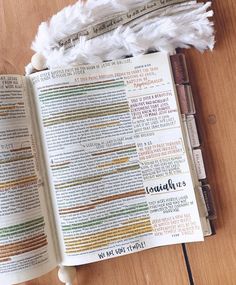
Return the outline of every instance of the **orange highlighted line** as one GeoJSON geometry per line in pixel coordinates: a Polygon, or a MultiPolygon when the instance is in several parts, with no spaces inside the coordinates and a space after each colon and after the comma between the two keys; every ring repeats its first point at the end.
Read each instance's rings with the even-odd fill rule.
{"type": "Polygon", "coordinates": [[[37,249],[47,245],[47,239],[45,234],[40,234],[33,237],[29,238],[21,241],[15,242],[9,244],[3,245],[0,246],[0,259],[3,259],[18,255],[37,249]]]}
{"type": "Polygon", "coordinates": [[[118,194],[109,196],[93,200],[92,201],[93,203],[81,206],[76,206],[76,207],[60,209],[59,212],[61,215],[66,214],[74,213],[91,209],[93,209],[98,205],[112,201],[129,197],[137,196],[141,195],[145,195],[145,193],[144,189],[139,189],[134,191],[118,194]]]}
{"type": "Polygon", "coordinates": [[[72,187],[88,183],[91,183],[96,182],[101,180],[105,177],[111,175],[124,172],[137,170],[140,169],[140,165],[138,164],[133,164],[135,165],[130,165],[118,168],[114,170],[109,171],[109,172],[94,176],[77,179],[73,181],[64,182],[59,184],[55,185],[56,190],[64,189],[70,187],[72,187]]]}
{"type": "Polygon", "coordinates": [[[25,177],[23,178],[10,181],[2,183],[0,183],[0,190],[3,189],[8,188],[12,188],[10,187],[20,185],[37,180],[37,176],[28,176],[30,177],[25,177]]]}
{"type": "Polygon", "coordinates": [[[7,258],[1,259],[0,257],[0,263],[11,261],[11,258],[7,258]]]}
{"type": "Polygon", "coordinates": [[[31,237],[30,239],[25,239],[25,240],[3,245],[3,244],[1,245],[0,243],[0,252],[2,253],[3,251],[12,250],[13,250],[24,247],[25,245],[29,245],[36,242],[37,241],[43,239],[45,239],[45,234],[41,234],[37,235],[35,237],[31,237]]]}
{"type": "Polygon", "coordinates": [[[115,152],[128,150],[132,150],[130,149],[134,150],[136,149],[136,145],[131,145],[129,146],[116,148],[102,152],[97,153],[93,153],[92,156],[97,156],[105,154],[109,154],[115,152]]]}
{"type": "Polygon", "coordinates": [[[16,152],[26,150],[31,150],[31,147],[24,147],[20,148],[14,149],[9,150],[12,152],[16,152]]]}
{"type": "Polygon", "coordinates": [[[0,259],[1,257],[5,257],[7,258],[13,256],[19,255],[25,253],[41,248],[47,245],[47,241],[46,239],[42,241],[24,249],[17,251],[10,251],[9,253],[3,254],[0,255],[0,259]]]}
{"type": "Polygon", "coordinates": [[[0,106],[0,110],[11,110],[16,108],[16,106],[0,106]]]}
{"type": "Polygon", "coordinates": [[[108,201],[115,200],[128,197],[139,195],[144,195],[145,193],[144,189],[139,189],[129,192],[127,192],[119,194],[117,194],[105,197],[92,200],[93,202],[98,201],[96,202],[101,201],[108,201]]]}

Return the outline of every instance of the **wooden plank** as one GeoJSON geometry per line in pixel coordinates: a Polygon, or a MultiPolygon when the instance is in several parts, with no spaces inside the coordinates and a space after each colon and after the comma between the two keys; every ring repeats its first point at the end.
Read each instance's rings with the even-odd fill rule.
{"type": "MultiPolygon", "coordinates": [[[[156,284],[161,285],[165,285],[169,284],[174,285],[188,285],[189,283],[183,255],[180,246],[170,246],[168,247],[163,247],[152,249],[137,253],[113,259],[77,267],[77,276],[73,285],[121,285],[127,284],[132,285],[152,285],[156,284]]],[[[27,282],[22,283],[19,285],[57,285],[61,284],[57,279],[57,270],[54,271],[40,278],[27,282]]]]}
{"type": "Polygon", "coordinates": [[[236,3],[232,0],[226,0],[224,1],[214,1],[216,36],[216,47],[213,53],[200,54],[194,51],[187,52],[187,56],[191,78],[196,100],[196,105],[199,115],[199,124],[201,131],[201,135],[204,142],[205,157],[209,181],[213,188],[217,208],[218,216],[216,223],[216,236],[208,238],[204,243],[192,244],[188,245],[187,249],[194,279],[196,285],[235,284],[236,270],[236,209],[235,205],[236,201],[236,161],[235,157],[236,149],[236,101],[235,97],[236,75],[236,40],[235,36],[236,24],[236,3]]]}
{"type": "Polygon", "coordinates": [[[17,0],[0,0],[0,32],[1,36],[0,43],[0,73],[11,73],[24,74],[24,68],[30,61],[33,52],[30,48],[38,28],[39,24],[43,21],[45,21],[64,7],[75,2],[72,0],[57,0],[49,1],[43,0],[37,1],[29,0],[25,1],[17,0]]]}
{"type": "Polygon", "coordinates": [[[181,246],[171,246],[167,247],[162,247],[148,250],[134,254],[121,257],[106,261],[83,266],[79,267],[77,271],[78,284],[89,285],[107,285],[111,284],[116,285],[152,285],[156,284],[161,285],[165,285],[169,284],[174,285],[185,285],[189,284],[185,265],[183,255],[181,250],[181,246]]]}
{"type": "MultiPolygon", "coordinates": [[[[175,285],[188,285],[188,278],[184,260],[180,244],[176,246],[172,246],[150,250],[129,256],[121,257],[116,259],[78,267],[78,284],[76,280],[74,285],[90,285],[94,284],[99,285],[107,285],[112,283],[115,285],[121,285],[125,284],[134,285],[155,284],[162,285],[170,284],[175,285]]],[[[68,0],[53,0],[49,1],[45,0],[29,0],[25,1],[19,0],[0,0],[0,7],[0,73],[14,73],[23,74],[25,65],[29,62],[33,53],[30,50],[30,46],[36,32],[39,24],[47,19],[65,6],[75,1],[68,0]]],[[[57,278],[57,270],[54,271],[42,277],[29,282],[22,283],[21,285],[57,285],[61,284],[57,278]]]]}

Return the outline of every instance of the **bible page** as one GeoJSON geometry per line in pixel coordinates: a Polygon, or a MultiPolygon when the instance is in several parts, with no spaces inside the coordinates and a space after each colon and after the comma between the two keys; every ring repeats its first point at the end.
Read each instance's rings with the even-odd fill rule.
{"type": "Polygon", "coordinates": [[[33,85],[42,138],[44,145],[44,154],[47,160],[51,194],[53,198],[63,261],[65,265],[81,264],[110,258],[157,246],[202,240],[203,237],[185,144],[169,59],[167,53],[156,53],[91,65],[85,65],[64,69],[51,70],[30,76],[33,85]]]}
{"type": "Polygon", "coordinates": [[[48,221],[46,204],[44,198],[42,183],[38,171],[35,148],[30,127],[31,123],[27,118],[26,112],[27,106],[26,100],[27,90],[26,80],[23,76],[11,75],[2,75],[0,78],[0,283],[5,285],[18,283],[38,277],[53,269],[57,265],[52,236],[48,221]]]}

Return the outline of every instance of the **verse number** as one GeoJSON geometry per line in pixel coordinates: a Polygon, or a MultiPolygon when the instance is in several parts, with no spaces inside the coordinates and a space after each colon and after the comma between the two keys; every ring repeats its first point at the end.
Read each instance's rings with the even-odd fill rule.
{"type": "Polygon", "coordinates": [[[6,150],[12,149],[13,147],[13,143],[11,143],[7,144],[1,145],[1,149],[6,150]]]}
{"type": "Polygon", "coordinates": [[[177,234],[172,234],[172,237],[179,237],[181,235],[177,234]]]}

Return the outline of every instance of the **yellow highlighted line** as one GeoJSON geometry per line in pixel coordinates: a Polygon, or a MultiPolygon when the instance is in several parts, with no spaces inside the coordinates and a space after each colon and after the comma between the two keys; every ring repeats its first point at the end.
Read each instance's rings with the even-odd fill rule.
{"type": "Polygon", "coordinates": [[[26,177],[22,179],[18,179],[2,183],[0,183],[0,189],[9,188],[13,186],[15,186],[23,184],[37,180],[37,176],[28,176],[30,177],[26,177]]]}
{"type": "Polygon", "coordinates": [[[71,253],[82,252],[99,248],[107,246],[112,243],[119,240],[131,238],[144,234],[152,232],[152,229],[148,230],[146,229],[142,229],[140,230],[132,233],[128,233],[124,235],[108,240],[101,241],[101,242],[96,244],[84,246],[76,247],[78,248],[73,248],[69,247],[67,251],[66,249],[66,253],[70,254],[71,253]]]}
{"type": "Polygon", "coordinates": [[[80,235],[76,237],[71,238],[71,237],[66,238],[66,236],[64,239],[66,244],[72,244],[76,245],[77,244],[81,244],[81,242],[85,242],[89,240],[91,241],[93,240],[97,241],[96,240],[106,237],[111,237],[119,235],[121,233],[125,232],[139,228],[149,226],[151,227],[151,224],[149,219],[147,218],[142,218],[140,222],[127,225],[116,228],[114,228],[99,232],[95,234],[91,235],[92,234],[86,235],[80,235]]]}
{"type": "Polygon", "coordinates": [[[135,227],[125,231],[121,231],[115,235],[115,234],[108,236],[107,235],[103,237],[99,240],[100,239],[96,239],[82,243],[74,242],[70,243],[66,243],[66,253],[72,253],[85,251],[102,247],[109,245],[109,244],[118,240],[125,239],[137,236],[146,233],[151,233],[152,231],[152,227],[148,225],[145,226],[135,227]]]}
{"type": "Polygon", "coordinates": [[[30,156],[26,157],[22,157],[9,159],[7,160],[8,159],[4,160],[0,160],[0,164],[2,164],[14,162],[23,160],[32,159],[33,157],[34,156],[30,156]]]}
{"type": "Polygon", "coordinates": [[[108,123],[93,125],[89,127],[91,128],[104,128],[110,126],[119,125],[120,123],[120,121],[115,121],[113,122],[108,122],[108,123]]]}
{"type": "Polygon", "coordinates": [[[70,163],[71,162],[62,162],[64,163],[52,164],[51,163],[51,168],[54,169],[59,169],[67,167],[70,163]]]}
{"type": "Polygon", "coordinates": [[[102,164],[97,166],[97,168],[104,168],[114,165],[125,163],[129,161],[129,157],[123,157],[125,158],[114,159],[110,162],[102,164]]]}

